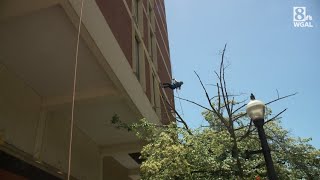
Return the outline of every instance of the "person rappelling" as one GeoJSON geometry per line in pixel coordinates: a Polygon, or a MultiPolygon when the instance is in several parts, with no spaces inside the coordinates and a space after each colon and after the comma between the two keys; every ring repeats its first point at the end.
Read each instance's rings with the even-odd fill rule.
{"type": "Polygon", "coordinates": [[[171,83],[162,83],[162,88],[169,88],[173,90],[175,89],[179,89],[180,90],[183,83],[183,81],[177,81],[174,79],[173,78],[171,83]]]}

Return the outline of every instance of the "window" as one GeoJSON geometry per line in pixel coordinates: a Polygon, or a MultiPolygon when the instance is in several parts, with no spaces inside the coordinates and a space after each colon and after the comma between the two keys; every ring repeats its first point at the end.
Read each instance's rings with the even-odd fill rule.
{"type": "Polygon", "coordinates": [[[134,45],[135,49],[135,70],[134,68],[136,76],[139,81],[141,80],[140,77],[140,64],[141,60],[140,55],[140,42],[137,36],[135,36],[135,47],[134,45]]]}
{"type": "Polygon", "coordinates": [[[133,13],[132,20],[132,42],[131,40],[132,46],[132,68],[134,73],[141,85],[144,91],[146,91],[145,64],[145,57],[143,42],[143,13],[142,8],[143,8],[142,4],[142,0],[132,0],[132,15],[133,13]]]}
{"type": "Polygon", "coordinates": [[[134,19],[137,25],[139,25],[139,21],[140,17],[139,19],[140,13],[140,0],[134,0],[133,6],[135,7],[133,9],[134,13],[133,11],[134,17],[134,19]]]}
{"type": "Polygon", "coordinates": [[[153,73],[152,74],[152,87],[153,91],[152,96],[152,104],[155,109],[156,107],[156,94],[155,91],[156,93],[156,88],[155,83],[156,85],[155,81],[155,77],[153,73]]]}
{"type": "Polygon", "coordinates": [[[149,28],[149,38],[148,36],[149,40],[149,43],[148,41],[149,45],[149,50],[150,56],[152,59],[153,61],[153,40],[154,42],[153,37],[154,36],[151,28],[149,28]]]}
{"type": "Polygon", "coordinates": [[[151,83],[152,88],[151,86],[151,103],[154,109],[158,116],[160,116],[161,111],[160,104],[160,97],[159,84],[157,80],[156,76],[153,71],[151,74],[152,78],[151,79],[152,82],[151,83]]]}
{"type": "Polygon", "coordinates": [[[157,51],[156,47],[155,29],[155,23],[154,6],[154,2],[153,0],[149,0],[147,10],[149,22],[148,20],[148,40],[149,38],[148,45],[148,49],[149,55],[151,59],[151,60],[157,69],[157,54],[156,56],[157,51]]]}
{"type": "Polygon", "coordinates": [[[152,27],[153,30],[155,27],[155,19],[154,8],[154,4],[153,0],[151,0],[149,1],[148,10],[148,14],[150,23],[152,27]]]}
{"type": "Polygon", "coordinates": [[[150,0],[149,2],[148,9],[148,13],[150,22],[151,24],[151,19],[153,12],[153,7],[152,6],[153,4],[150,0]]]}

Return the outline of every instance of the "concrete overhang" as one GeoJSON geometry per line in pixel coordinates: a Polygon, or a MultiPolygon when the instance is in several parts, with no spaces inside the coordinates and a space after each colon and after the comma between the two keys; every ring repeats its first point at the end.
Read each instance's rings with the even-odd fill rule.
{"type": "MultiPolygon", "coordinates": [[[[18,76],[42,98],[42,106],[49,111],[60,113],[70,113],[71,109],[73,76],[77,31],[76,27],[79,22],[80,0],[33,0],[29,1],[9,0],[0,1],[0,62],[4,67],[18,76]]],[[[76,126],[91,138],[97,145],[102,147],[102,152],[107,153],[107,147],[118,144],[130,144],[139,142],[133,134],[115,129],[110,120],[114,114],[118,114],[123,122],[134,122],[143,117],[154,123],[160,123],[159,119],[152,107],[139,82],[134,75],[132,70],[101,12],[98,6],[94,0],[85,0],[83,22],[79,50],[79,56],[78,77],[76,95],[75,118],[76,126]]],[[[120,153],[112,155],[121,161],[120,153]]],[[[134,168],[135,165],[128,165],[134,168]]]]}

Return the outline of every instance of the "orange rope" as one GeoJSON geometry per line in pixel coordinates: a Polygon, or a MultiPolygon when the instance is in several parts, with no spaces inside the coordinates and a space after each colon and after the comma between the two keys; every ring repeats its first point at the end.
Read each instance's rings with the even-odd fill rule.
{"type": "Polygon", "coordinates": [[[71,169],[71,165],[72,147],[73,134],[74,118],[74,113],[75,99],[76,87],[77,75],[78,63],[79,45],[81,28],[82,16],[83,12],[83,8],[84,0],[82,0],[81,3],[81,7],[79,20],[78,31],[77,40],[76,51],[75,60],[74,73],[73,86],[72,105],[71,115],[70,134],[69,146],[68,163],[68,167],[67,180],[70,180],[71,169]]]}

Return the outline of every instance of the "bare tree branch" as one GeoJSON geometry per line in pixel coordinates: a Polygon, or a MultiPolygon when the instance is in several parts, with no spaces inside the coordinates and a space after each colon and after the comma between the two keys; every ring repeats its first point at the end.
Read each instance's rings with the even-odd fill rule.
{"type": "Polygon", "coordinates": [[[248,129],[244,135],[240,137],[239,141],[243,140],[244,139],[250,135],[250,133],[254,131],[256,129],[251,130],[251,129],[253,122],[251,119],[249,125],[248,129]]]}
{"type": "Polygon", "coordinates": [[[247,105],[248,104],[244,104],[238,108],[234,111],[232,113],[234,114],[241,109],[247,105]]]}
{"type": "MultiPolygon", "coordinates": [[[[246,101],[248,100],[244,100],[236,103],[232,103],[234,102],[234,97],[232,102],[231,100],[229,103],[226,104],[231,104],[231,106],[238,105],[238,104],[242,104],[246,101]]],[[[224,104],[223,106],[219,107],[222,109],[226,107],[224,104]]],[[[231,110],[231,112],[232,112],[232,111],[231,110]]]]}
{"type": "Polygon", "coordinates": [[[231,120],[230,121],[231,117],[231,114],[229,106],[227,103],[228,103],[228,95],[226,91],[226,85],[224,77],[224,58],[227,44],[226,43],[222,52],[221,58],[220,67],[219,75],[217,75],[219,79],[220,84],[220,88],[222,95],[225,106],[229,117],[229,123],[231,120]]]}
{"type": "Polygon", "coordinates": [[[215,108],[212,104],[210,98],[206,89],[204,86],[202,81],[200,77],[195,70],[194,72],[198,78],[199,81],[205,93],[209,104],[212,109],[213,113],[217,115],[221,120],[225,124],[224,118],[222,116],[215,108]]]}
{"type": "MultiPolygon", "coordinates": [[[[236,97],[240,96],[245,95],[245,93],[241,93],[239,94],[232,94],[230,95],[229,93],[229,97],[236,97]]],[[[211,100],[215,98],[218,98],[219,96],[222,97],[221,95],[218,95],[211,97],[211,100]]],[[[214,85],[216,87],[220,87],[218,85],[214,85]]],[[[217,84],[218,84],[218,83],[217,82],[217,84]]]]}
{"type": "MultiPolygon", "coordinates": [[[[268,105],[272,103],[280,100],[283,99],[293,96],[299,93],[296,93],[298,92],[294,93],[281,97],[278,97],[278,98],[267,103],[264,105],[268,105]]],[[[244,104],[238,108],[234,111],[233,110],[233,114],[235,114],[235,112],[239,111],[241,109],[247,105],[248,104],[244,104]]],[[[235,119],[232,120],[234,121],[246,115],[246,113],[244,114],[240,117],[236,117],[235,119]]]]}
{"type": "Polygon", "coordinates": [[[173,110],[180,120],[179,122],[183,124],[189,134],[192,135],[192,133],[189,127],[186,122],[176,110],[168,101],[166,98],[165,101],[167,103],[171,110],[172,109],[173,110]]]}
{"type": "Polygon", "coordinates": [[[267,105],[280,100],[283,99],[293,96],[299,93],[297,91],[296,93],[290,94],[286,96],[280,97],[278,97],[278,98],[267,103],[264,105],[267,105]]]}
{"type": "Polygon", "coordinates": [[[286,108],[280,112],[276,115],[270,119],[266,121],[265,121],[264,125],[265,124],[276,119],[276,118],[287,110],[287,108],[286,108]]]}
{"type": "Polygon", "coordinates": [[[221,113],[221,97],[218,83],[217,83],[218,97],[218,112],[221,113]]]}
{"type": "Polygon", "coordinates": [[[247,113],[242,113],[244,114],[241,114],[231,120],[234,121],[232,122],[236,121],[241,118],[247,115],[247,113]]]}
{"type": "Polygon", "coordinates": [[[202,108],[211,112],[212,112],[214,111],[204,106],[202,106],[202,105],[191,100],[185,99],[180,97],[174,96],[174,97],[184,101],[186,101],[196,105],[202,108]]]}
{"type": "Polygon", "coordinates": [[[232,120],[232,116],[231,109],[229,103],[229,96],[227,90],[225,78],[225,73],[223,68],[222,79],[224,84],[223,86],[226,98],[225,106],[227,110],[229,118],[230,123],[232,120]]]}

